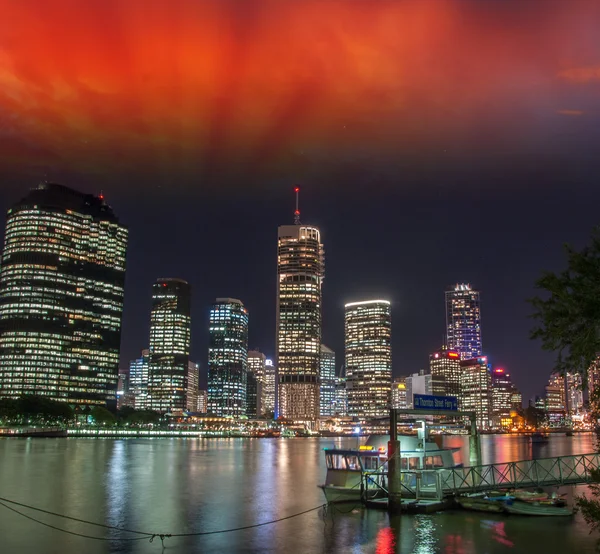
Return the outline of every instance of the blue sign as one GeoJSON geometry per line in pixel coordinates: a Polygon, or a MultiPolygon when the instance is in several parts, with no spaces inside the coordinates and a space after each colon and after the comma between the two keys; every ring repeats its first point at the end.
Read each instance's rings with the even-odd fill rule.
{"type": "Polygon", "coordinates": [[[443,410],[458,411],[458,401],[457,397],[449,396],[438,396],[415,394],[414,396],[413,403],[414,409],[431,410],[443,410]]]}

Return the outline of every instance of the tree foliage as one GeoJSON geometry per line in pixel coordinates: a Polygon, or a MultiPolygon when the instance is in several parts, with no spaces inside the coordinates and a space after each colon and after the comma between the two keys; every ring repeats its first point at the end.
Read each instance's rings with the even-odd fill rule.
{"type": "Polygon", "coordinates": [[[532,317],[538,321],[531,333],[531,339],[541,339],[543,349],[557,353],[555,369],[561,373],[576,372],[582,374],[584,384],[588,369],[600,351],[600,227],[593,231],[591,244],[579,251],[566,244],[567,269],[559,273],[546,272],[536,282],[536,288],[544,292],[544,297],[536,297],[529,300],[534,310],[532,317]]]}
{"type": "Polygon", "coordinates": [[[117,419],[115,415],[107,409],[103,407],[99,406],[94,406],[91,410],[90,414],[95,424],[100,425],[108,424],[107,425],[115,424],[117,419]]]}
{"type": "Polygon", "coordinates": [[[42,396],[32,395],[24,395],[16,399],[2,399],[0,402],[0,418],[7,421],[24,422],[28,421],[43,422],[60,422],[64,423],[73,419],[73,411],[67,403],[53,400],[42,396]]]}

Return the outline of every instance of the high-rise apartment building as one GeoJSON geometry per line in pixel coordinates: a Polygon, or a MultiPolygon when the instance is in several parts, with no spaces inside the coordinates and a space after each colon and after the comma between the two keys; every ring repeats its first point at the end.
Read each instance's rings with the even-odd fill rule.
{"type": "Polygon", "coordinates": [[[299,219],[299,212],[296,208],[295,225],[280,226],[278,230],[278,264],[276,320],[277,332],[276,363],[278,375],[278,416],[295,420],[314,421],[319,417],[320,408],[319,393],[320,353],[322,326],[322,284],[324,277],[324,250],[319,229],[313,226],[301,225],[299,219]]]}
{"type": "Polygon", "coordinates": [[[459,406],[462,411],[471,411],[476,412],[477,427],[481,429],[488,429],[491,425],[491,377],[489,364],[485,355],[480,357],[461,361],[461,393],[459,397],[459,406]]]}
{"type": "Polygon", "coordinates": [[[190,344],[190,329],[191,317],[190,312],[191,292],[190,285],[184,280],[172,278],[162,278],[153,283],[149,349],[150,353],[148,393],[148,407],[154,411],[174,413],[181,412],[187,408],[186,394],[188,389],[188,380],[190,344]]]}
{"type": "Polygon", "coordinates": [[[209,336],[208,395],[208,412],[220,416],[242,416],[246,414],[247,404],[247,368],[248,346],[248,312],[240,300],[232,298],[217,298],[210,311],[209,336]]]}
{"type": "Polygon", "coordinates": [[[431,375],[441,382],[440,388],[441,395],[458,397],[460,393],[460,354],[456,351],[444,347],[430,355],[430,371],[431,375]]]}
{"type": "Polygon", "coordinates": [[[335,352],[322,343],[321,348],[320,377],[320,416],[329,416],[334,415],[335,388],[336,386],[335,377],[335,362],[336,364],[335,352]]]}
{"type": "Polygon", "coordinates": [[[390,302],[386,300],[372,300],[345,304],[345,362],[347,381],[346,385],[348,396],[348,415],[355,417],[377,417],[389,415],[391,387],[391,309],[390,302]]]}
{"type": "Polygon", "coordinates": [[[502,368],[495,368],[491,373],[491,382],[492,386],[491,393],[491,412],[492,426],[496,429],[509,428],[512,424],[512,420],[510,414],[512,407],[512,397],[515,389],[510,377],[510,374],[502,368]]]}
{"type": "Polygon", "coordinates": [[[446,291],[446,312],[447,348],[458,352],[461,360],[474,359],[481,356],[482,352],[481,326],[480,293],[472,289],[470,284],[458,283],[453,289],[446,291]]]}
{"type": "Polygon", "coordinates": [[[104,405],[115,408],[122,318],[126,252],[128,232],[102,197],[82,193],[58,184],[43,183],[8,210],[0,276],[0,396],[15,398],[23,394],[34,394],[75,405],[104,405]]]}
{"type": "Polygon", "coordinates": [[[129,374],[130,391],[134,398],[134,405],[135,409],[148,409],[148,393],[149,371],[149,362],[150,358],[149,349],[142,350],[141,357],[130,361],[129,374]]]}
{"type": "Polygon", "coordinates": [[[199,371],[200,367],[198,363],[190,361],[188,363],[187,385],[186,390],[186,410],[189,412],[196,412],[198,405],[199,383],[199,371]]]}
{"type": "Polygon", "coordinates": [[[266,355],[257,349],[248,351],[247,368],[248,373],[247,396],[247,414],[253,413],[253,417],[262,417],[265,413],[265,395],[266,391],[265,382],[266,377],[265,373],[266,359],[266,355]],[[254,377],[256,384],[253,383],[250,374],[254,377]],[[253,386],[256,386],[256,391],[251,390],[253,386]],[[257,395],[253,401],[252,394],[257,395]]]}

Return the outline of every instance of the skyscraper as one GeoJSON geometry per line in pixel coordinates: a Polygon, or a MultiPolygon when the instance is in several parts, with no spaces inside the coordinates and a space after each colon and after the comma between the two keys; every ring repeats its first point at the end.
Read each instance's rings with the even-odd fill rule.
{"type": "Polygon", "coordinates": [[[375,417],[388,415],[390,406],[391,380],[391,311],[390,302],[386,300],[371,300],[346,304],[345,309],[345,348],[348,401],[348,415],[356,417],[375,417]]]}
{"type": "Polygon", "coordinates": [[[321,345],[320,380],[320,416],[329,416],[334,414],[335,389],[336,385],[335,380],[335,352],[325,345],[321,345]]]}
{"type": "Polygon", "coordinates": [[[492,386],[491,393],[491,415],[493,427],[498,429],[508,427],[512,425],[510,414],[512,406],[512,397],[515,389],[510,378],[510,374],[502,368],[495,368],[491,374],[491,382],[492,386]]]}
{"type": "Polygon", "coordinates": [[[408,405],[407,402],[407,394],[406,377],[399,377],[394,379],[392,383],[391,398],[391,402],[392,408],[397,409],[406,409],[408,405]]]}
{"type": "Polygon", "coordinates": [[[432,376],[438,379],[441,383],[441,394],[447,396],[453,396],[458,397],[460,393],[460,354],[456,351],[447,349],[448,348],[444,347],[430,355],[430,371],[432,376]]]}
{"type": "Polygon", "coordinates": [[[448,349],[458,351],[461,360],[478,358],[482,353],[480,299],[480,293],[471,289],[471,284],[459,283],[453,289],[446,291],[446,311],[447,345],[448,349]]]}
{"type": "Polygon", "coordinates": [[[462,411],[472,411],[476,412],[477,427],[481,429],[489,429],[491,422],[491,378],[490,369],[486,356],[461,361],[461,393],[459,399],[459,406],[462,411]]]}
{"type": "Polygon", "coordinates": [[[134,398],[134,407],[137,409],[144,409],[148,408],[148,393],[149,371],[149,361],[150,357],[149,350],[146,349],[142,351],[140,358],[135,359],[130,362],[129,370],[130,378],[130,391],[134,398]]]}
{"type": "Polygon", "coordinates": [[[277,339],[276,356],[276,366],[278,374],[278,416],[296,420],[316,420],[319,415],[319,381],[322,314],[322,284],[324,277],[324,252],[319,229],[313,226],[301,225],[299,219],[299,212],[296,208],[295,217],[295,225],[280,226],[278,230],[278,276],[276,312],[277,339]]]}
{"type": "Polygon", "coordinates": [[[217,298],[210,312],[209,335],[208,396],[208,412],[220,416],[241,416],[246,414],[247,390],[248,321],[248,312],[240,300],[229,298],[217,298]]]}
{"type": "Polygon", "coordinates": [[[162,413],[169,412],[181,412],[187,408],[186,393],[188,386],[188,381],[190,342],[190,327],[191,319],[190,312],[191,292],[190,285],[184,280],[172,278],[158,279],[153,286],[149,349],[150,353],[148,395],[149,393],[149,408],[162,413]]]}
{"type": "MultiPolygon", "coordinates": [[[[250,372],[256,381],[256,398],[253,407],[252,398],[248,399],[247,414],[253,413],[255,417],[263,416],[265,412],[265,395],[266,389],[265,384],[266,374],[265,376],[266,355],[257,349],[248,351],[248,375],[250,372]]],[[[248,382],[251,387],[255,385],[251,381],[252,377],[248,377],[251,379],[248,382]]]]}
{"type": "Polygon", "coordinates": [[[195,362],[189,361],[188,364],[188,368],[186,392],[186,410],[189,412],[196,412],[198,407],[199,385],[199,364],[195,362]]]}
{"type": "Polygon", "coordinates": [[[262,409],[263,415],[270,417],[274,416],[276,404],[276,369],[272,360],[267,358],[265,361],[265,367],[263,387],[263,404],[262,409]]]}
{"type": "Polygon", "coordinates": [[[14,398],[24,394],[35,394],[77,405],[101,405],[115,407],[121,331],[125,272],[125,260],[128,232],[102,197],[82,193],[58,184],[43,183],[8,210],[0,277],[0,396],[14,398]]]}

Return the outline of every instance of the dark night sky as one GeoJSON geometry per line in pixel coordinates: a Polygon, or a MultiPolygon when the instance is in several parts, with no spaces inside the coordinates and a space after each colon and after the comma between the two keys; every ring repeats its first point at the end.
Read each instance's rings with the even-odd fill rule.
{"type": "Polygon", "coordinates": [[[147,344],[151,285],[157,277],[181,277],[193,284],[192,353],[206,371],[208,310],[215,296],[239,297],[250,310],[250,344],[273,356],[275,333],[276,226],[293,222],[293,184],[300,184],[302,221],[320,226],[326,250],[323,341],[338,353],[338,367],[343,361],[343,304],[348,301],[381,296],[393,300],[393,374],[405,374],[426,367],[429,352],[440,346],[444,331],[444,289],[459,280],[470,281],[482,294],[483,348],[494,364],[506,367],[526,398],[542,391],[553,358],[528,339],[530,310],[526,302],[541,271],[560,269],[564,263],[563,242],[584,245],[594,225],[599,224],[600,186],[600,9],[595,2],[492,1],[487,2],[363,3],[279,3],[264,11],[265,3],[195,2],[112,3],[39,2],[40,11],[0,1],[0,12],[11,12],[11,26],[0,22],[0,207],[3,212],[47,175],[48,179],[88,192],[101,192],[130,230],[122,355],[123,366],[147,344]],[[103,21],[102,30],[82,31],[88,21],[103,21]]]}

